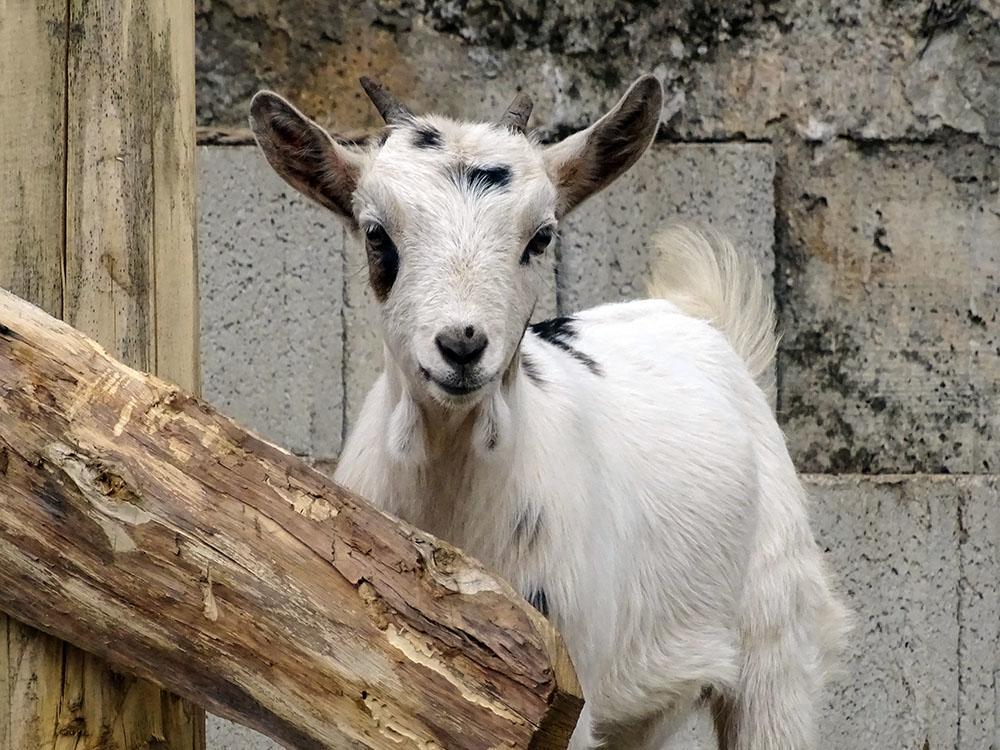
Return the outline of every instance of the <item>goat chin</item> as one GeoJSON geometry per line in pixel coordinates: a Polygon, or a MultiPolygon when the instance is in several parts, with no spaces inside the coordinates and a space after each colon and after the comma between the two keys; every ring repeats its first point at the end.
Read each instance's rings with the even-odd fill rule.
{"type": "Polygon", "coordinates": [[[649,300],[599,306],[562,320],[546,334],[528,329],[513,373],[460,424],[431,420],[389,370],[373,386],[339,461],[336,479],[383,508],[469,551],[508,578],[529,600],[540,603],[565,637],[588,702],[571,747],[657,749],[705,694],[710,694],[720,743],[731,750],[799,750],[816,746],[815,716],[822,688],[849,629],[850,618],[837,597],[809,528],[806,497],[767,398],[773,394],[772,364],[777,343],[771,304],[758,270],[717,237],[682,229],[660,239],[649,300]]]}

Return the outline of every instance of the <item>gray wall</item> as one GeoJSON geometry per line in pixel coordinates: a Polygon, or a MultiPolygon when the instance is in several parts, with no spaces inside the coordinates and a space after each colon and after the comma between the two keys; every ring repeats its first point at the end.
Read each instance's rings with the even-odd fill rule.
{"type": "MultiPolygon", "coordinates": [[[[778,362],[778,414],[798,466],[809,475],[815,529],[859,618],[844,678],[832,693],[823,720],[824,746],[856,750],[875,748],[1000,750],[1000,290],[1000,7],[994,2],[735,2],[617,3],[410,2],[201,0],[199,14],[199,123],[220,128],[242,124],[248,95],[261,84],[290,93],[321,121],[347,130],[374,124],[373,113],[353,82],[359,73],[375,72],[408,96],[414,107],[479,118],[506,103],[519,85],[535,96],[537,124],[546,138],[586,124],[614,100],[628,77],[655,69],[669,91],[660,141],[628,176],[567,221],[545,313],[636,295],[646,268],[646,237],[671,219],[701,220],[727,232],[772,274],[783,336],[778,362]]],[[[373,329],[362,255],[332,218],[292,194],[248,146],[200,147],[202,334],[205,394],[226,411],[322,468],[329,468],[382,356],[373,329]]],[[[224,722],[212,721],[211,749],[271,746],[224,722]]],[[[678,740],[678,747],[707,747],[704,722],[678,740]]]]}

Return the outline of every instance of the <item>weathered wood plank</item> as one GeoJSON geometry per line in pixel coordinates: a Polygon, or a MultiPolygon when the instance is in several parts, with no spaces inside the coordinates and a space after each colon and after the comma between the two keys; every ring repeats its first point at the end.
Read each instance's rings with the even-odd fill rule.
{"type": "Polygon", "coordinates": [[[80,31],[71,36],[68,61],[67,150],[66,321],[100,341],[111,353],[139,369],[157,372],[188,389],[195,389],[197,366],[197,281],[195,255],[194,86],[194,4],[167,0],[122,2],[70,0],[72,25],[80,31]]]}
{"type": "Polygon", "coordinates": [[[115,356],[142,370],[152,370],[156,361],[153,349],[153,177],[154,161],[150,111],[151,91],[158,88],[149,36],[149,17],[141,2],[123,2],[70,0],[71,25],[79,31],[70,37],[67,78],[66,275],[64,319],[100,341],[115,356]]]}
{"type": "Polygon", "coordinates": [[[64,106],[67,23],[67,0],[37,0],[31,3],[0,0],[0,177],[0,286],[39,305],[52,315],[61,316],[64,214],[64,106]]]}
{"type": "Polygon", "coordinates": [[[196,702],[298,748],[565,748],[580,708],[579,689],[563,647],[548,622],[507,585],[446,544],[382,515],[298,460],[252,436],[204,404],[165,383],[113,361],[83,335],[3,291],[0,302],[0,608],[196,702]]]}
{"type": "Polygon", "coordinates": [[[195,77],[195,40],[193,3],[174,1],[147,3],[156,81],[152,96],[153,210],[154,296],[155,321],[154,338],[156,374],[190,392],[199,392],[198,266],[196,248],[197,212],[196,208],[195,77]]]}
{"type": "Polygon", "coordinates": [[[15,750],[53,747],[55,729],[59,726],[59,713],[64,643],[6,616],[0,618],[0,749],[15,750]]]}
{"type": "MultiPolygon", "coordinates": [[[[68,13],[67,0],[40,0],[34,3],[1,1],[0,6],[0,113],[0,177],[5,188],[0,189],[0,284],[57,316],[62,314],[65,150],[64,143],[65,74],[68,13]]],[[[0,613],[0,750],[51,747],[59,720],[64,644],[0,613]]]]}
{"type": "MultiPolygon", "coordinates": [[[[9,189],[0,190],[0,283],[56,315],[68,315],[135,364],[157,370],[193,390],[197,384],[193,179],[193,3],[161,0],[151,3],[66,0],[14,3],[0,0],[0,112],[0,173],[9,189]]],[[[115,674],[97,659],[0,614],[0,750],[139,750],[154,746],[168,750],[197,750],[204,746],[202,712],[162,693],[150,683],[115,674]]]]}

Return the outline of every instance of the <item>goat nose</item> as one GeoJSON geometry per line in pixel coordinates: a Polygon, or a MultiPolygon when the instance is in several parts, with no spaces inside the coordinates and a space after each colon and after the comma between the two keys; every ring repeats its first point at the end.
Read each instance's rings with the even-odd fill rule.
{"type": "Polygon", "coordinates": [[[463,328],[455,327],[445,329],[436,336],[435,341],[438,349],[446,361],[455,366],[461,366],[473,364],[479,360],[487,346],[488,340],[487,336],[470,325],[463,328]]]}

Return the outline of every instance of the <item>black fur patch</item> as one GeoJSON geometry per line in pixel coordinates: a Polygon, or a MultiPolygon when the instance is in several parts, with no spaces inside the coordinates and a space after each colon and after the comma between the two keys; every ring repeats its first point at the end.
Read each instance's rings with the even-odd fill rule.
{"type": "Polygon", "coordinates": [[[512,173],[509,167],[502,165],[497,166],[472,168],[468,172],[468,181],[471,188],[483,190],[506,187],[510,184],[512,173]]]}
{"type": "Polygon", "coordinates": [[[437,129],[427,125],[420,125],[415,128],[415,135],[413,145],[418,148],[429,149],[440,149],[442,146],[442,134],[437,129]]]}
{"type": "Polygon", "coordinates": [[[521,365],[527,377],[539,387],[545,384],[544,378],[542,377],[540,368],[538,363],[530,357],[527,352],[521,351],[521,365]]]}
{"type": "Polygon", "coordinates": [[[450,165],[447,170],[449,176],[459,189],[482,193],[491,190],[498,190],[506,188],[512,180],[512,173],[510,167],[503,165],[499,165],[484,167],[470,167],[466,164],[450,165]]]}
{"type": "Polygon", "coordinates": [[[547,617],[549,614],[549,607],[546,592],[540,587],[531,591],[526,598],[531,605],[542,614],[547,617]]]}
{"type": "Polygon", "coordinates": [[[595,375],[603,376],[603,370],[597,362],[587,355],[581,352],[570,343],[576,337],[576,332],[573,327],[574,318],[566,316],[562,316],[530,325],[532,332],[541,338],[568,353],[575,359],[585,366],[595,375]]]}

